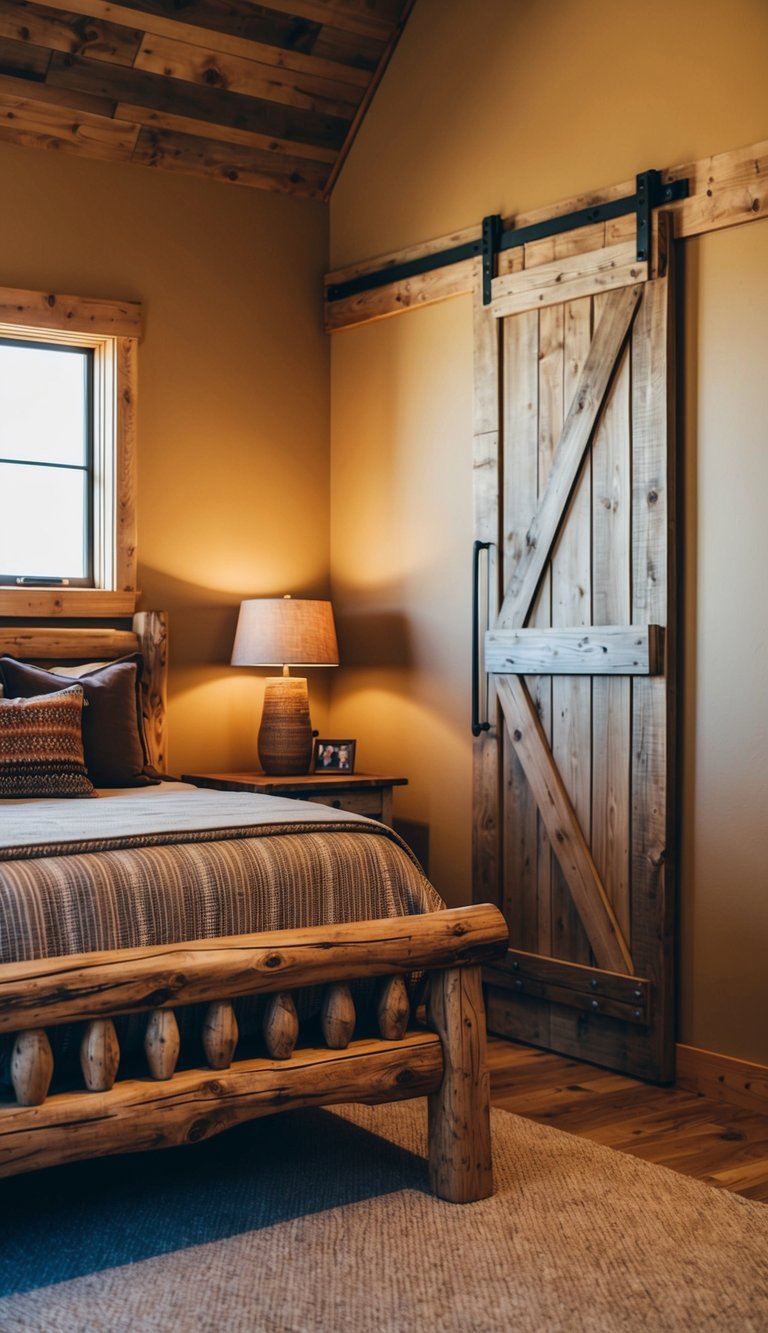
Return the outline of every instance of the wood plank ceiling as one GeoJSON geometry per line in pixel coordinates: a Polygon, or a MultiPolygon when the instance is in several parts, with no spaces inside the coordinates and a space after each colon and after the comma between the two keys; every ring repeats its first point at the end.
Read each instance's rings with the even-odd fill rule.
{"type": "Polygon", "coordinates": [[[0,141],[199,175],[247,186],[327,199],[357,130],[415,0],[269,0],[265,5],[246,0],[131,0],[131,4],[103,0],[0,0],[0,141]]]}

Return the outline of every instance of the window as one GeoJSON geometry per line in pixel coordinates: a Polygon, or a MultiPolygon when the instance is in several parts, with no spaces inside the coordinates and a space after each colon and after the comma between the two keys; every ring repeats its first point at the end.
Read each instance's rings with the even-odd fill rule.
{"type": "Polygon", "coordinates": [[[91,535],[93,530],[93,350],[85,347],[0,339],[0,584],[50,584],[92,586],[94,566],[91,535]]]}
{"type": "Polygon", "coordinates": [[[0,289],[0,615],[123,615],[134,611],[136,558],[134,494],[136,351],[141,315],[139,305],[0,289]]]}

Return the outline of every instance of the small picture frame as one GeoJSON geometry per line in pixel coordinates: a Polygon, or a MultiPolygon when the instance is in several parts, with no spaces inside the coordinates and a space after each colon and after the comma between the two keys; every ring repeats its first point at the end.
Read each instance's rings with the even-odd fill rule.
{"type": "Polygon", "coordinates": [[[314,745],[314,772],[319,773],[354,773],[356,740],[324,739],[316,738],[314,745]]]}

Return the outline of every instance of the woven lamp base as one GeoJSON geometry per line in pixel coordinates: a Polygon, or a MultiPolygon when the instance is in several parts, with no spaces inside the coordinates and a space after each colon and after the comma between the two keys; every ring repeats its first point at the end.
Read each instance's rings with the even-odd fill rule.
{"type": "Polygon", "coordinates": [[[266,678],[262,717],[258,738],[258,754],[264,772],[269,775],[284,776],[304,774],[309,771],[312,754],[312,733],[309,710],[307,679],[293,676],[266,678]]]}

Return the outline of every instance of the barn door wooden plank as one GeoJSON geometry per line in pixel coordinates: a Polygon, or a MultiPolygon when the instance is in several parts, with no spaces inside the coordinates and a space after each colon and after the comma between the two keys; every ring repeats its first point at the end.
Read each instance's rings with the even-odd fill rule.
{"type": "MultiPolygon", "coordinates": [[[[593,608],[597,624],[624,626],[631,622],[631,470],[630,361],[629,347],[625,347],[592,445],[593,502],[592,529],[593,608]]],[[[630,937],[630,886],[629,863],[630,807],[631,691],[628,674],[609,676],[604,671],[594,677],[592,689],[593,731],[592,853],[624,932],[630,937]]],[[[595,317],[599,319],[606,297],[595,297],[595,317]]],[[[658,660],[648,663],[649,672],[658,670],[658,660]]]]}
{"type": "Polygon", "coordinates": [[[634,970],[633,960],[594,864],[564,784],[553,759],[537,713],[522,679],[512,676],[498,678],[497,689],[509,733],[536,799],[551,845],[565,876],[599,967],[616,972],[632,974],[634,970]]]}
{"type": "MultiPolygon", "coordinates": [[[[538,500],[539,316],[534,311],[502,323],[503,380],[502,385],[503,417],[503,528],[502,575],[504,587],[524,548],[525,534],[538,500]]],[[[504,804],[507,814],[504,831],[504,888],[502,909],[517,938],[534,952],[540,948],[540,917],[537,885],[538,869],[538,815],[535,799],[513,747],[506,743],[500,727],[503,790],[507,793],[504,804]]],[[[549,942],[548,911],[545,931],[549,942]]]]}
{"type": "MultiPolygon", "coordinates": [[[[591,470],[587,454],[581,465],[565,516],[551,554],[552,604],[552,627],[588,626],[591,618],[591,561],[589,516],[591,504],[591,470]]],[[[583,677],[557,676],[552,677],[552,753],[580,826],[589,832],[591,789],[591,681],[583,677]]],[[[576,401],[591,347],[592,327],[591,300],[571,301],[564,306],[563,381],[565,414],[576,401]]],[[[585,963],[591,962],[590,944],[579,907],[556,857],[553,867],[553,910],[557,927],[554,937],[554,955],[585,963]]]]}
{"type": "Polygon", "coordinates": [[[616,245],[585,253],[578,253],[566,258],[495,279],[492,285],[492,309],[499,318],[521,313],[529,309],[540,309],[615,289],[646,281],[648,277],[648,263],[637,261],[635,237],[616,245]]]}
{"type": "MultiPolygon", "coordinates": [[[[500,327],[476,292],[473,307],[474,335],[474,370],[473,415],[474,419],[473,482],[474,529],[476,539],[490,544],[492,555],[498,546],[500,519],[499,497],[503,485],[500,454],[500,327]]],[[[473,842],[472,857],[473,891],[476,900],[493,902],[501,906],[502,880],[501,866],[502,844],[499,798],[499,750],[496,720],[498,708],[493,680],[489,677],[487,688],[487,716],[492,727],[475,738],[473,750],[473,842]]],[[[486,586],[486,600],[493,602],[492,610],[496,609],[498,594],[493,585],[493,562],[489,566],[490,586],[486,586]]]]}
{"type": "MultiPolygon", "coordinates": [[[[632,825],[630,855],[632,887],[631,934],[643,972],[656,980],[656,1005],[661,1019],[650,1032],[651,1060],[664,1080],[674,1076],[673,1022],[674,1004],[673,884],[672,831],[676,684],[673,667],[668,666],[668,677],[642,678],[632,682],[632,825]]],[[[675,471],[673,453],[674,430],[672,276],[669,272],[666,280],[651,284],[641,310],[632,348],[633,409],[632,426],[635,463],[632,500],[632,619],[637,624],[666,623],[668,662],[676,662],[676,626],[674,564],[675,471]]]]}
{"type": "Polygon", "coordinates": [[[526,535],[526,548],[508,584],[499,620],[501,627],[513,627],[524,623],[543,572],[610,383],[618,357],[631,326],[643,287],[633,286],[612,294],[595,333],[576,394],[567,415],[548,480],[535,515],[526,535]]]}
{"type": "MultiPolygon", "coordinates": [[[[562,305],[543,309],[539,315],[539,377],[537,485],[537,502],[532,512],[536,512],[550,477],[564,421],[564,311],[562,305]]],[[[563,906],[546,825],[537,808],[537,842],[536,849],[538,948],[550,955],[554,951],[563,916],[569,905],[563,906]]],[[[528,677],[527,686],[536,707],[537,715],[550,745],[552,741],[552,679],[547,673],[528,677]]],[[[552,600],[551,571],[547,566],[543,572],[529,617],[529,623],[538,629],[548,629],[552,623],[552,600]]],[[[510,571],[505,586],[505,596],[519,563],[524,559],[529,540],[529,527],[525,533],[520,559],[510,571]]],[[[546,1015],[546,1029],[551,1040],[550,1023],[551,1014],[546,1015]]],[[[503,623],[504,607],[498,623],[503,623]]]]}
{"type": "Polygon", "coordinates": [[[663,633],[660,626],[626,626],[622,624],[591,625],[583,627],[561,628],[540,631],[532,628],[512,630],[491,630],[486,633],[485,663],[488,671],[504,674],[544,673],[551,675],[590,675],[622,676],[658,674],[663,662],[663,633]]]}

